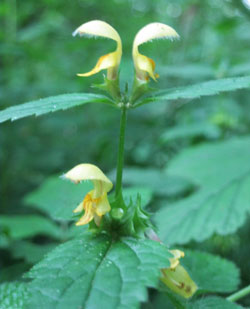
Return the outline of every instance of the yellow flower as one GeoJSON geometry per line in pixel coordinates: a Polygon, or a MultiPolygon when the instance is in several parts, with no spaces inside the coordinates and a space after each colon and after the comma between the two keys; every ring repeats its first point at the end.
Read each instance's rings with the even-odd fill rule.
{"type": "Polygon", "coordinates": [[[107,77],[109,80],[113,80],[117,78],[118,70],[122,54],[122,45],[120,37],[116,30],[106,22],[98,20],[94,20],[83,24],[79,27],[73,32],[73,36],[78,34],[81,36],[98,36],[108,38],[113,40],[117,42],[117,47],[115,51],[111,53],[104,55],[100,57],[95,67],[89,72],[81,74],[77,74],[78,76],[82,76],[86,77],[97,73],[102,70],[107,69],[107,77]]]}
{"type": "Polygon", "coordinates": [[[102,216],[111,210],[111,208],[107,197],[107,193],[111,190],[113,186],[112,182],[108,179],[100,169],[94,165],[90,164],[79,164],[65,174],[64,177],[74,182],[74,183],[78,183],[84,180],[89,180],[93,182],[94,189],[89,192],[88,193],[83,200],[77,207],[74,211],[75,213],[85,211],[83,216],[77,221],[76,226],[88,224],[93,218],[95,222],[99,227],[102,216]]]}
{"type": "Polygon", "coordinates": [[[139,31],[135,37],[133,44],[133,52],[132,50],[134,64],[137,78],[142,81],[148,81],[150,76],[156,82],[156,78],[160,76],[154,72],[155,68],[155,62],[150,58],[146,56],[139,53],[138,48],[141,44],[145,43],[154,39],[159,39],[163,38],[172,40],[180,37],[175,30],[169,26],[161,23],[150,23],[144,27],[139,31]]]}
{"type": "Polygon", "coordinates": [[[161,279],[163,283],[176,293],[180,295],[185,298],[189,298],[195,293],[197,289],[197,285],[195,283],[190,277],[188,273],[182,265],[180,265],[179,259],[183,257],[184,257],[184,252],[183,252],[179,250],[171,250],[169,251],[173,254],[173,258],[170,258],[170,267],[165,269],[162,269],[162,275],[161,279]]]}

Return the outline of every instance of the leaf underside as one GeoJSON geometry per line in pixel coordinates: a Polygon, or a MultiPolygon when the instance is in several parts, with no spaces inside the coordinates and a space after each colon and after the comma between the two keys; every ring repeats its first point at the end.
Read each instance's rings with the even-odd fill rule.
{"type": "Polygon", "coordinates": [[[226,92],[233,91],[246,88],[250,88],[250,76],[246,76],[242,77],[237,77],[214,80],[209,81],[187,86],[176,88],[172,88],[156,92],[152,95],[146,97],[136,103],[135,106],[140,106],[149,103],[157,101],[163,101],[183,99],[194,99],[199,98],[203,96],[207,96],[216,95],[222,92],[226,92]]]}
{"type": "Polygon", "coordinates": [[[73,107],[89,103],[96,103],[113,104],[112,101],[103,95],[90,93],[73,93],[71,94],[65,94],[59,95],[37,100],[22,104],[9,107],[4,110],[0,111],[0,123],[9,120],[13,121],[22,118],[33,115],[38,116],[48,113],[57,111],[61,110],[65,110],[73,107]]]}
{"type": "Polygon", "coordinates": [[[27,284],[19,282],[10,282],[8,283],[4,283],[0,285],[0,309],[25,309],[24,303],[28,300],[29,294],[28,296],[28,291],[27,284]]]}
{"type": "Polygon", "coordinates": [[[124,238],[114,242],[109,236],[105,235],[94,236],[89,234],[84,234],[78,238],[61,245],[54,250],[42,261],[38,264],[34,266],[28,274],[33,280],[30,285],[30,290],[31,296],[28,309],[35,308],[35,304],[39,304],[39,309],[61,309],[76,308],[93,309],[97,308],[122,309],[126,309],[137,308],[139,302],[147,300],[147,294],[146,287],[153,287],[157,286],[160,268],[169,266],[168,258],[169,254],[168,250],[162,244],[149,240],[128,238],[124,238]]]}
{"type": "Polygon", "coordinates": [[[196,192],[190,196],[163,209],[156,214],[156,220],[161,236],[169,244],[177,243],[182,244],[186,243],[193,239],[197,241],[202,241],[209,237],[214,233],[222,235],[226,235],[234,232],[245,222],[247,214],[250,210],[250,137],[231,140],[214,144],[206,144],[193,148],[186,149],[171,162],[168,168],[168,174],[185,177],[194,183],[199,188],[196,192]]]}

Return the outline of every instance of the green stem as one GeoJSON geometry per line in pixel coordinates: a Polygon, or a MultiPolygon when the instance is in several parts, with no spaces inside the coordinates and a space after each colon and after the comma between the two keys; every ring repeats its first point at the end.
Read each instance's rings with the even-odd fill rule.
{"type": "Polygon", "coordinates": [[[250,294],[250,285],[240,290],[233,294],[228,297],[227,296],[227,300],[232,301],[232,302],[236,301],[241,298],[249,294],[250,294]]]}
{"type": "Polygon", "coordinates": [[[116,188],[115,193],[116,197],[118,197],[122,189],[122,178],[124,159],[124,149],[125,139],[126,119],[126,113],[127,111],[125,105],[121,108],[120,131],[119,142],[118,157],[117,164],[116,183],[116,188]]]}

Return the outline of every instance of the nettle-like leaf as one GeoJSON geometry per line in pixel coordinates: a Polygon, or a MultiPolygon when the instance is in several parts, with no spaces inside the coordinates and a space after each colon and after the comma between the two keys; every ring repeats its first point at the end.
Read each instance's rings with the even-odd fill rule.
{"type": "Polygon", "coordinates": [[[244,308],[239,305],[222,298],[223,297],[218,297],[213,296],[209,297],[203,298],[187,304],[185,308],[188,309],[215,309],[213,308],[220,309],[239,309],[244,308]]]}
{"type": "Polygon", "coordinates": [[[233,91],[240,89],[249,88],[250,86],[250,76],[245,76],[243,77],[235,77],[209,81],[187,86],[176,88],[169,89],[156,92],[138,101],[135,105],[137,107],[145,104],[154,102],[159,101],[163,101],[183,99],[192,99],[199,98],[203,96],[209,96],[218,94],[222,92],[226,92],[233,91]]]}
{"type": "Polygon", "coordinates": [[[61,110],[65,110],[73,107],[89,103],[102,103],[107,104],[114,105],[112,101],[107,97],[103,95],[91,93],[73,93],[71,94],[64,94],[37,100],[26,103],[13,106],[9,107],[4,110],[0,111],[0,123],[9,120],[13,121],[22,118],[33,115],[38,116],[48,113],[57,111],[61,110]]]}
{"type": "Polygon", "coordinates": [[[239,271],[235,264],[229,261],[218,256],[207,253],[197,251],[187,250],[185,248],[185,257],[180,261],[183,265],[188,271],[193,280],[195,281],[199,289],[199,292],[209,292],[228,293],[236,290],[240,282],[239,275],[239,271]]]}
{"type": "Polygon", "coordinates": [[[29,296],[28,291],[27,284],[19,282],[10,282],[8,283],[4,283],[0,285],[0,309],[25,309],[24,303],[28,300],[29,296]]]}
{"type": "Polygon", "coordinates": [[[13,216],[1,215],[0,218],[0,225],[5,232],[11,239],[16,240],[24,238],[33,237],[37,235],[44,235],[49,236],[55,238],[61,238],[61,232],[59,227],[48,219],[44,217],[37,215],[17,215],[13,216]]]}
{"type": "Polygon", "coordinates": [[[112,240],[109,236],[104,234],[96,236],[86,233],[75,239],[67,242],[59,246],[53,251],[42,261],[38,264],[34,266],[27,275],[34,280],[30,283],[30,291],[31,295],[28,308],[35,308],[38,303],[40,309],[61,309],[76,308],[93,309],[97,308],[122,309],[126,309],[137,308],[139,302],[147,299],[146,287],[157,287],[160,269],[169,266],[168,258],[171,256],[165,246],[153,241],[144,239],[138,239],[126,237],[116,241],[112,240]]]}
{"type": "Polygon", "coordinates": [[[169,243],[186,243],[193,239],[198,241],[202,241],[210,236],[214,233],[225,235],[235,232],[245,221],[247,214],[250,210],[250,138],[246,137],[213,144],[206,144],[193,148],[186,149],[181,153],[169,164],[168,169],[169,174],[188,178],[198,186],[196,193],[168,207],[162,209],[156,216],[156,220],[160,233],[161,237],[169,243]]]}

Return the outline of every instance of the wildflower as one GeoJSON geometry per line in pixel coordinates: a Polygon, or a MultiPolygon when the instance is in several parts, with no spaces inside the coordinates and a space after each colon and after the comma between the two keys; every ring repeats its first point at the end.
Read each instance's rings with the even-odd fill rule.
{"type": "Polygon", "coordinates": [[[144,27],[139,31],[135,37],[133,44],[133,52],[132,50],[134,64],[137,78],[142,81],[148,81],[150,76],[154,80],[160,76],[155,73],[155,64],[154,60],[146,56],[139,53],[138,48],[141,44],[145,43],[154,39],[159,39],[163,38],[172,40],[180,37],[175,30],[169,26],[161,23],[150,23],[144,27]]]}
{"type": "Polygon", "coordinates": [[[87,224],[94,219],[97,226],[99,226],[101,221],[102,216],[111,210],[111,208],[107,197],[107,193],[112,189],[113,185],[112,183],[97,166],[90,164],[79,164],[65,174],[64,177],[72,181],[76,184],[84,180],[89,180],[93,182],[94,189],[87,193],[87,194],[81,203],[77,207],[74,211],[75,213],[85,211],[83,216],[77,221],[76,226],[87,224]]]}
{"type": "Polygon", "coordinates": [[[110,80],[116,80],[118,73],[118,69],[120,62],[122,54],[122,45],[120,37],[116,30],[106,22],[98,20],[94,20],[83,24],[79,27],[73,32],[73,36],[76,36],[78,34],[81,36],[98,36],[108,38],[113,40],[117,42],[117,47],[115,51],[111,53],[104,55],[99,58],[95,67],[89,72],[81,74],[76,74],[79,76],[83,76],[85,77],[90,76],[99,72],[102,70],[107,69],[107,78],[110,80]]]}
{"type": "Polygon", "coordinates": [[[171,250],[169,251],[173,254],[173,258],[170,258],[170,267],[165,269],[161,270],[163,276],[161,278],[162,282],[171,289],[171,290],[185,298],[189,298],[195,293],[197,289],[197,285],[195,283],[190,277],[188,273],[182,265],[180,265],[179,259],[183,257],[184,257],[184,252],[183,252],[179,250],[171,250]]]}

